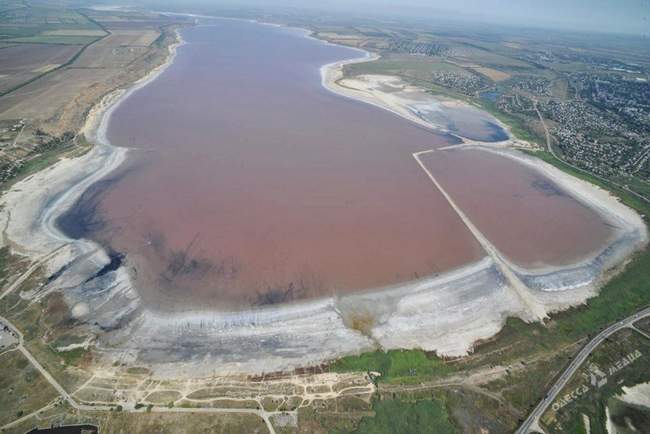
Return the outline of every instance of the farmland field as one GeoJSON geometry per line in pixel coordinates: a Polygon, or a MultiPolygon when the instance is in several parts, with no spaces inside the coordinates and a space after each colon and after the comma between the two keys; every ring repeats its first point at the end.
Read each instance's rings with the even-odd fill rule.
{"type": "Polygon", "coordinates": [[[68,11],[53,12],[44,8],[26,8],[15,11],[9,11],[0,16],[0,41],[15,43],[36,43],[49,44],[84,45],[104,36],[106,32],[96,23],[78,12],[68,11]]]}
{"type": "Polygon", "coordinates": [[[0,49],[0,92],[5,91],[44,72],[53,66],[55,67],[66,62],[78,51],[79,47],[72,46],[58,45],[26,44],[18,44],[0,49]]]}

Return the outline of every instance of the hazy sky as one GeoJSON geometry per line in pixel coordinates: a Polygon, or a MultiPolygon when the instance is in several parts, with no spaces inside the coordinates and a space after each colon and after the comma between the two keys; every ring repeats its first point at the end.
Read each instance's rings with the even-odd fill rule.
{"type": "Polygon", "coordinates": [[[414,15],[422,17],[428,15],[457,15],[489,22],[508,22],[513,24],[570,28],[578,30],[590,30],[650,35],[650,0],[249,0],[242,3],[255,3],[259,5],[309,6],[322,9],[329,8],[340,11],[364,8],[376,13],[387,12],[397,15],[414,15]]]}
{"type": "Polygon", "coordinates": [[[441,8],[462,13],[470,13],[485,19],[499,19],[523,23],[527,22],[544,25],[554,25],[564,27],[594,30],[603,30],[619,32],[648,34],[650,26],[650,0],[469,0],[441,1],[405,0],[414,5],[424,5],[439,4],[441,8]]]}

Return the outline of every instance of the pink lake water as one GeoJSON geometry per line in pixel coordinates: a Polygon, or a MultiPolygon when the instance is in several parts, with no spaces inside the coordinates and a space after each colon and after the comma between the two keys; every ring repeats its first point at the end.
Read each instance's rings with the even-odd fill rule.
{"type": "MultiPolygon", "coordinates": [[[[119,172],[89,191],[77,206],[77,217],[62,226],[99,241],[116,251],[124,253],[135,270],[136,287],[149,307],[167,310],[195,307],[233,309],[378,288],[439,273],[478,261],[485,253],[412,157],[413,152],[446,146],[455,141],[378,108],[333,94],[321,86],[320,66],[335,61],[360,56],[359,52],[310,39],[298,31],[233,20],[216,20],[214,25],[186,28],[181,32],[187,43],[179,48],[175,61],[154,81],[132,94],[113,112],[107,135],[113,145],[132,147],[128,162],[119,172]]],[[[527,263],[538,259],[530,250],[542,249],[541,257],[560,261],[573,257],[572,242],[580,253],[600,241],[596,234],[587,246],[580,220],[594,216],[548,202],[546,212],[577,220],[559,248],[554,245],[560,233],[536,247],[526,248],[519,246],[540,241],[546,232],[529,232],[524,224],[508,241],[508,229],[490,229],[508,255],[527,263]]],[[[448,167],[457,173],[446,180],[456,195],[475,188],[477,182],[493,183],[492,162],[483,167],[480,158],[448,167]]],[[[526,182],[518,191],[522,198],[504,197],[500,206],[517,206],[540,199],[535,188],[526,182]]],[[[482,212],[479,205],[471,213],[491,221],[493,211],[482,212]]],[[[526,207],[511,218],[526,220],[526,207]]]]}
{"type": "Polygon", "coordinates": [[[529,267],[561,266],[578,261],[602,247],[612,233],[612,229],[595,211],[576,200],[555,183],[537,170],[519,163],[510,158],[481,150],[461,150],[438,151],[421,156],[422,160],[444,189],[477,227],[501,253],[520,266],[529,267]]]}

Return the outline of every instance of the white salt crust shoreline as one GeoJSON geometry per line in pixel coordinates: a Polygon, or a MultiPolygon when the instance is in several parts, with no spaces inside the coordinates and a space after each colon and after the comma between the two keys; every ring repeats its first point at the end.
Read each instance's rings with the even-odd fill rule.
{"type": "MultiPolygon", "coordinates": [[[[579,304],[596,294],[604,272],[618,264],[647,240],[645,226],[638,215],[607,193],[524,154],[492,145],[479,149],[502,154],[538,168],[581,200],[617,222],[631,239],[597,262],[606,250],[563,270],[603,266],[580,281],[562,275],[562,269],[524,270],[504,261],[522,282],[530,282],[525,289],[513,287],[512,279],[504,275],[498,258],[487,257],[478,262],[440,275],[364,293],[238,312],[195,311],[175,314],[155,312],[142,305],[125,266],[91,281],[85,281],[110,261],[102,248],[92,241],[68,239],[55,225],[56,219],[76,201],[86,188],[118,167],[126,157],[127,150],[109,145],[105,135],[110,113],[130,94],[155,79],[173,60],[179,42],[171,47],[168,61],[126,91],[121,90],[109,95],[90,112],[83,132],[96,146],[83,157],[64,160],[18,183],[0,199],[0,222],[4,223],[3,243],[35,259],[53,255],[46,263],[49,274],[65,268],[60,277],[50,284],[20,295],[35,301],[52,291],[61,290],[73,313],[82,323],[79,328],[97,336],[96,343],[104,357],[100,363],[111,364],[114,360],[150,366],[158,377],[201,377],[209,375],[252,374],[285,370],[317,364],[345,355],[381,348],[419,348],[450,356],[461,356],[470,352],[475,341],[489,338],[500,330],[508,316],[517,316],[527,321],[536,320],[547,313],[579,304]],[[373,325],[362,333],[347,326],[357,316],[374,319],[373,325]]],[[[372,92],[362,96],[337,85],[344,64],[372,60],[368,52],[364,57],[326,65],[321,69],[323,86],[341,95],[369,103],[430,128],[429,124],[398,104],[389,108],[382,100],[372,101],[372,92]]],[[[312,38],[307,30],[301,36],[312,38]]]]}

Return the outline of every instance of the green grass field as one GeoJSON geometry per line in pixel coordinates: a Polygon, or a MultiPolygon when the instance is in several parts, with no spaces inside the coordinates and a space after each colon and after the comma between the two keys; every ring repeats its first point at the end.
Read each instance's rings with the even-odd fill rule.
{"type": "Polygon", "coordinates": [[[457,74],[466,75],[470,75],[470,73],[459,67],[444,61],[442,58],[423,56],[416,56],[401,54],[390,54],[373,61],[351,64],[346,66],[345,73],[349,76],[369,74],[397,75],[413,79],[431,82],[432,73],[438,71],[452,72],[457,74]]]}
{"type": "Polygon", "coordinates": [[[636,177],[634,176],[629,177],[620,177],[612,179],[619,184],[623,185],[627,185],[630,189],[646,197],[650,197],[650,182],[645,181],[636,177]]]}
{"type": "Polygon", "coordinates": [[[448,374],[454,370],[440,359],[432,355],[428,355],[424,352],[419,350],[392,350],[387,352],[377,351],[356,356],[346,357],[338,360],[331,366],[331,370],[336,372],[367,371],[379,372],[381,375],[378,381],[385,382],[399,381],[405,383],[411,383],[448,374]]]}
{"type": "Polygon", "coordinates": [[[497,108],[495,104],[487,101],[481,101],[479,103],[480,107],[491,114],[500,121],[509,126],[515,137],[539,145],[545,146],[545,138],[533,132],[526,124],[526,119],[522,116],[517,116],[505,113],[497,108]]]}
{"type": "Polygon", "coordinates": [[[0,364],[2,371],[0,378],[0,415],[0,426],[32,412],[42,407],[57,397],[57,393],[42,376],[29,362],[22,353],[15,351],[0,354],[0,364]]]}
{"type": "Polygon", "coordinates": [[[44,35],[40,34],[38,35],[17,38],[5,39],[6,42],[22,43],[45,44],[72,45],[86,45],[100,38],[96,36],[88,36],[66,35],[44,35]]]}
{"type": "MultiPolygon", "coordinates": [[[[456,433],[457,431],[450,421],[444,403],[438,400],[433,399],[417,401],[412,403],[396,400],[377,401],[372,407],[376,415],[369,417],[363,417],[357,429],[352,432],[356,434],[447,434],[456,433]]],[[[339,434],[345,434],[345,431],[338,431],[339,434]]]]}
{"type": "Polygon", "coordinates": [[[76,44],[87,44],[98,37],[79,36],[43,35],[44,32],[58,32],[67,30],[72,32],[85,30],[96,31],[102,30],[98,25],[79,13],[73,10],[58,8],[34,7],[30,6],[0,13],[0,41],[6,41],[23,43],[76,44]]]}

